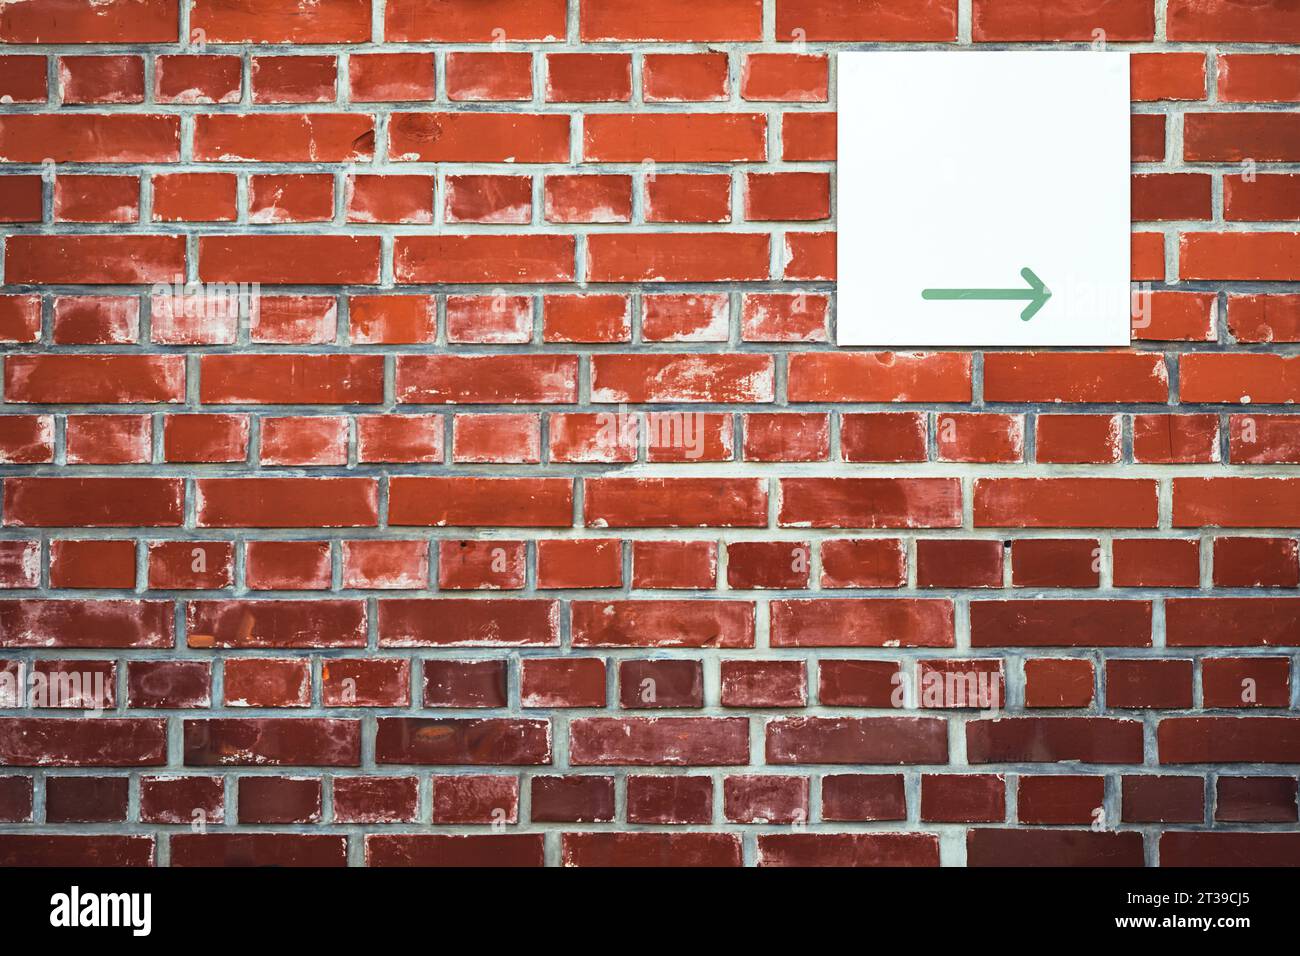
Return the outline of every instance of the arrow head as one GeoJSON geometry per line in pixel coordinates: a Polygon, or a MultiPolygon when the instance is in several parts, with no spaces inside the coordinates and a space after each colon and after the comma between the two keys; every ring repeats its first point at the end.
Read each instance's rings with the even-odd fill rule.
{"type": "Polygon", "coordinates": [[[1021,321],[1028,321],[1044,306],[1053,294],[1030,268],[1026,267],[1021,270],[1021,275],[1029,286],[1033,296],[1020,315],[1021,321]]]}

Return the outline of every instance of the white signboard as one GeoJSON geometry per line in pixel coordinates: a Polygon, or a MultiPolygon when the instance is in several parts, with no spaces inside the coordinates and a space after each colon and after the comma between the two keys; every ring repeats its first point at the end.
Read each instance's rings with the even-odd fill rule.
{"type": "Polygon", "coordinates": [[[1115,346],[1130,344],[1130,117],[1128,53],[1111,52],[886,52],[841,52],[838,57],[838,344],[892,346],[1115,346]]]}

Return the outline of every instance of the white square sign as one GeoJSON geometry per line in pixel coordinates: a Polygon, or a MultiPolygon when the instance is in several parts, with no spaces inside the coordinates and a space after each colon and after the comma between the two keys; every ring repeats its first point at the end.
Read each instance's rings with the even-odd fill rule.
{"type": "Polygon", "coordinates": [[[842,52],[838,58],[838,344],[900,346],[1117,346],[1130,344],[1130,117],[1128,53],[1111,52],[886,52],[842,52]]]}

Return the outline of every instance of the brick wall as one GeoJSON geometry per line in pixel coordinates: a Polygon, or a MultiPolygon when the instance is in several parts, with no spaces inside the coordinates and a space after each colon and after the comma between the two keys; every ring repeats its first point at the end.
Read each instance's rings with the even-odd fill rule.
{"type": "Polygon", "coordinates": [[[0,587],[0,863],[911,864],[1300,862],[1297,822],[1300,471],[1300,232],[1300,8],[1289,0],[286,0],[29,0],[0,4],[0,214],[3,230],[0,587]],[[1101,41],[1133,50],[1133,279],[1151,287],[1128,351],[883,351],[834,349],[835,51],[869,46],[1082,48],[1101,41]]]}

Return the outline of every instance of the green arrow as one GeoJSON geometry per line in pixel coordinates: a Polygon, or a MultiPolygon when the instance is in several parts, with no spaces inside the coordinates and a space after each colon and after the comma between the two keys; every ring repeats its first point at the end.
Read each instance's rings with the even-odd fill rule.
{"type": "Polygon", "coordinates": [[[1030,300],[1019,316],[1024,321],[1031,319],[1046,303],[1052,293],[1030,268],[1026,267],[1021,270],[1021,275],[1028,284],[1028,288],[985,289],[971,288],[932,288],[922,290],[922,298],[928,300],[1030,300]]]}

